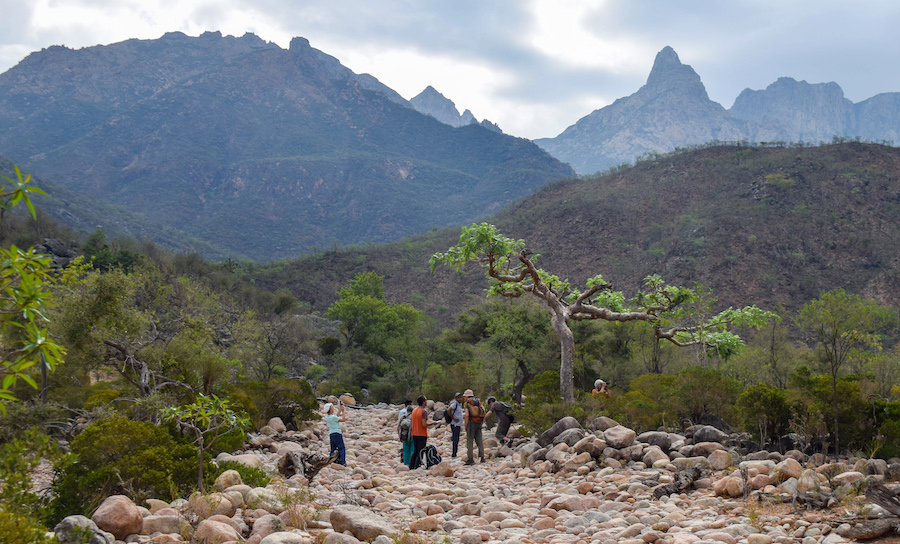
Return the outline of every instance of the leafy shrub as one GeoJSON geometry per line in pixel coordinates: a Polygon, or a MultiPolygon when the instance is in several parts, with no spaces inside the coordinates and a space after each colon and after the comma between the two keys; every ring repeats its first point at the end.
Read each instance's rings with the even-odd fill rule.
{"type": "Polygon", "coordinates": [[[792,413],[787,397],[786,391],[767,384],[760,383],[747,388],[738,398],[737,404],[739,409],[741,420],[744,430],[749,432],[764,445],[770,440],[780,437],[789,432],[792,413]]]}
{"type": "Polygon", "coordinates": [[[26,544],[50,542],[44,535],[46,529],[42,522],[46,514],[46,506],[40,497],[32,491],[30,474],[45,457],[50,459],[58,457],[47,436],[29,432],[23,436],[0,446],[0,542],[7,544],[26,544]]]}
{"type": "MultiPolygon", "coordinates": [[[[86,515],[106,497],[115,494],[127,495],[139,503],[148,498],[173,498],[187,496],[196,486],[197,462],[197,450],[192,445],[177,442],[166,429],[148,422],[132,421],[120,415],[92,423],[72,441],[70,452],[57,466],[57,476],[52,485],[52,490],[56,497],[53,506],[53,521],[57,522],[67,515],[78,514],[86,515]]],[[[210,474],[213,470],[210,462],[206,471],[210,474]]]]}
{"type": "Polygon", "coordinates": [[[733,420],[736,400],[741,390],[741,386],[737,381],[725,376],[718,370],[704,367],[692,367],[679,372],[673,385],[674,399],[678,399],[676,410],[680,418],[687,418],[695,423],[703,420],[705,416],[715,416],[727,421],[733,420]]]}
{"type": "Polygon", "coordinates": [[[47,422],[62,421],[68,417],[66,411],[61,408],[44,404],[36,404],[24,402],[16,403],[11,402],[6,405],[6,414],[0,414],[0,444],[4,444],[16,439],[24,438],[28,430],[44,426],[47,422]]]}
{"type": "Polygon", "coordinates": [[[527,398],[529,403],[536,403],[542,405],[558,403],[560,400],[560,373],[557,371],[545,371],[535,377],[523,387],[523,395],[527,398]]]}
{"type": "Polygon", "coordinates": [[[236,409],[251,404],[257,411],[255,418],[251,412],[247,414],[255,428],[259,428],[273,417],[279,417],[287,424],[302,425],[304,421],[316,420],[320,417],[318,413],[319,404],[310,384],[304,380],[295,380],[283,378],[276,378],[265,382],[257,381],[245,382],[228,388],[228,395],[236,409]]]}

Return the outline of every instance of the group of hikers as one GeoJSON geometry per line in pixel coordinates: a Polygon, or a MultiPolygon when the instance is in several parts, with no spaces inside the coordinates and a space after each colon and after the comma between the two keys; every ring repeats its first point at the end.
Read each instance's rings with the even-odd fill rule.
{"type": "MultiPolygon", "coordinates": [[[[457,458],[463,426],[465,426],[467,458],[464,464],[471,465],[475,463],[474,450],[477,446],[481,463],[485,461],[485,455],[482,431],[485,418],[491,412],[497,417],[497,427],[495,434],[501,445],[506,444],[506,436],[512,423],[512,418],[509,406],[492,396],[486,400],[487,409],[469,388],[461,393],[457,392],[447,408],[444,420],[450,425],[451,432],[452,458],[457,458]]],[[[398,414],[398,426],[400,438],[403,445],[402,453],[403,463],[414,470],[425,464],[430,467],[436,455],[428,451],[427,438],[427,428],[442,422],[431,420],[427,409],[427,398],[423,395],[417,398],[415,408],[408,399],[398,414]]]]}
{"type": "MultiPolygon", "coordinates": [[[[478,448],[480,461],[485,463],[485,455],[482,431],[485,418],[490,412],[498,419],[495,435],[501,446],[507,443],[506,436],[514,419],[509,405],[491,396],[486,400],[487,410],[471,389],[456,393],[446,409],[444,420],[451,426],[452,459],[457,457],[462,429],[465,426],[467,458],[464,464],[469,465],[475,464],[474,447],[478,448]]],[[[402,445],[402,462],[414,470],[423,465],[430,466],[441,459],[434,447],[427,444],[428,428],[440,424],[440,420],[430,420],[427,408],[427,398],[422,394],[416,400],[416,406],[412,407],[412,401],[406,400],[398,415],[398,432],[402,445]]],[[[346,465],[346,452],[340,423],[346,420],[344,404],[338,401],[337,406],[333,403],[326,403],[323,409],[330,439],[331,455],[336,455],[335,463],[346,465]]],[[[592,394],[597,396],[612,397],[609,388],[605,380],[597,379],[592,394]]]]}

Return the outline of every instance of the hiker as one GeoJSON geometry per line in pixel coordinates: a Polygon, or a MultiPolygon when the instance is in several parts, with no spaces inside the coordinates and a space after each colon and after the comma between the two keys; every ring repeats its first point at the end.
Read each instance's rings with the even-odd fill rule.
{"type": "Polygon", "coordinates": [[[411,428],[412,401],[408,399],[404,401],[404,407],[399,411],[398,418],[398,431],[400,440],[402,444],[402,448],[401,452],[403,464],[409,466],[414,448],[414,444],[412,439],[411,428]]]}
{"type": "Polygon", "coordinates": [[[607,398],[611,398],[611,393],[609,389],[608,385],[605,381],[601,379],[597,379],[594,384],[594,388],[592,391],[592,395],[606,396],[607,398]]]}
{"type": "Polygon", "coordinates": [[[485,410],[478,399],[474,397],[474,393],[471,389],[467,389],[463,394],[464,402],[464,419],[466,428],[467,438],[466,442],[467,448],[467,456],[466,465],[470,465],[474,464],[473,447],[473,441],[477,446],[479,451],[481,463],[484,463],[485,458],[482,434],[482,428],[485,414],[485,410]]]}
{"type": "Polygon", "coordinates": [[[339,453],[335,463],[346,466],[346,451],[341,428],[340,423],[346,420],[344,404],[338,401],[340,407],[337,411],[333,403],[326,403],[323,409],[325,415],[324,419],[329,429],[330,445],[330,454],[339,453]]]}
{"type": "Polygon", "coordinates": [[[454,458],[457,456],[461,430],[464,423],[463,404],[464,400],[462,392],[456,392],[454,399],[450,404],[448,410],[451,415],[451,419],[450,423],[451,431],[452,453],[451,457],[454,458]]]}
{"type": "Polygon", "coordinates": [[[411,413],[413,450],[409,466],[411,470],[417,469],[421,464],[421,454],[427,444],[427,428],[435,422],[428,421],[428,414],[426,406],[427,402],[426,396],[422,395],[417,398],[417,406],[411,413]]]}
{"type": "Polygon", "coordinates": [[[496,415],[497,421],[497,428],[495,432],[495,436],[502,447],[506,442],[506,437],[512,422],[509,412],[509,408],[505,403],[497,401],[495,397],[491,396],[487,399],[488,411],[496,415]]]}

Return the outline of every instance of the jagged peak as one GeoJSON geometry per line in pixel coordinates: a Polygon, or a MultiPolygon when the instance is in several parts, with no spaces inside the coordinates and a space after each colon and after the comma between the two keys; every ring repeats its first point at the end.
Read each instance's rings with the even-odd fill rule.
{"type": "Polygon", "coordinates": [[[295,52],[299,52],[304,51],[311,49],[311,45],[308,39],[299,36],[291,39],[289,46],[289,51],[295,52]]]}
{"type": "Polygon", "coordinates": [[[698,74],[688,65],[682,64],[675,50],[671,46],[666,46],[657,54],[645,87],[658,91],[664,91],[676,87],[690,87],[706,96],[706,92],[698,74]]]}

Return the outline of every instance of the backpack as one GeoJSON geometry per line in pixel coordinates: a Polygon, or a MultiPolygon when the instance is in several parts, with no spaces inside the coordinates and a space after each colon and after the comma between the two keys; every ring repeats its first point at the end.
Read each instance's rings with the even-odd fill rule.
{"type": "Polygon", "coordinates": [[[505,402],[499,401],[501,411],[506,414],[512,424],[515,420],[515,417],[512,406],[505,402]]]}
{"type": "Polygon", "coordinates": [[[445,410],[443,418],[447,424],[451,423],[453,419],[451,410],[449,408],[445,410]]]}
{"type": "Polygon", "coordinates": [[[412,422],[410,413],[403,416],[398,425],[398,429],[399,439],[402,442],[407,442],[412,440],[411,433],[412,422]]]}
{"type": "Polygon", "coordinates": [[[421,464],[428,468],[429,468],[442,462],[442,458],[438,452],[434,445],[428,445],[421,451],[421,464]]]}
{"type": "Polygon", "coordinates": [[[474,422],[479,423],[483,422],[485,417],[485,411],[479,400],[477,398],[471,400],[467,407],[468,412],[469,420],[474,422]]]}

